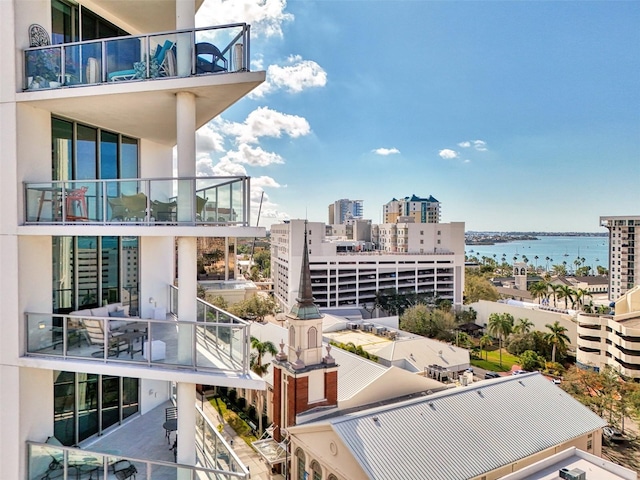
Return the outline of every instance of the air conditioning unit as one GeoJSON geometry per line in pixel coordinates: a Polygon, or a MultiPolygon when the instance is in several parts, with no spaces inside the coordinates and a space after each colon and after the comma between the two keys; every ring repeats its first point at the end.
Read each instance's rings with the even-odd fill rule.
{"type": "Polygon", "coordinates": [[[347,326],[349,330],[357,330],[357,324],[355,323],[348,323],[347,326]]]}
{"type": "Polygon", "coordinates": [[[559,469],[559,475],[561,479],[572,480],[586,480],[586,472],[580,469],[576,468],[569,470],[565,468],[559,469]]]}
{"type": "Polygon", "coordinates": [[[365,323],[361,326],[363,327],[362,329],[366,332],[371,332],[373,327],[373,325],[369,323],[365,323]]]}

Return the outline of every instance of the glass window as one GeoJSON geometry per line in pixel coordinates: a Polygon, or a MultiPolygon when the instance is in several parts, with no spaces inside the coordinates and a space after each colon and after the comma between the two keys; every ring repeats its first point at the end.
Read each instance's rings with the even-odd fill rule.
{"type": "Polygon", "coordinates": [[[113,425],[119,424],[121,420],[139,411],[139,396],[138,379],[70,372],[54,371],[54,435],[65,445],[72,445],[97,434],[101,433],[107,428],[113,425]]]}
{"type": "Polygon", "coordinates": [[[52,0],[51,4],[52,8],[52,43],[57,44],[68,43],[78,41],[78,7],[63,2],[59,0],[52,0]]]}
{"type": "Polygon", "coordinates": [[[98,398],[98,375],[94,374],[81,373],[77,373],[78,381],[77,391],[78,419],[78,440],[82,441],[98,432],[98,411],[99,407],[98,398]]]}
{"type": "Polygon", "coordinates": [[[73,123],[65,121],[60,119],[52,118],[52,180],[67,180],[72,179],[73,165],[73,123]]]}
{"type": "Polygon", "coordinates": [[[311,464],[312,476],[312,480],[322,480],[322,471],[319,464],[314,460],[311,464]]]}
{"type": "Polygon", "coordinates": [[[80,180],[97,178],[97,168],[96,164],[97,158],[97,129],[84,125],[77,125],[77,151],[76,170],[72,179],[80,180]]]}
{"type": "Polygon", "coordinates": [[[297,480],[306,480],[305,461],[305,456],[302,450],[298,449],[296,452],[297,464],[297,480]]]}
{"type": "Polygon", "coordinates": [[[120,300],[118,288],[119,283],[119,265],[118,256],[119,252],[118,237],[102,237],[101,247],[102,253],[102,266],[101,270],[102,274],[102,303],[114,303],[120,300]]]}
{"type": "Polygon", "coordinates": [[[52,279],[53,305],[53,312],[59,313],[72,311],[75,305],[74,276],[75,275],[73,258],[75,257],[75,244],[72,237],[52,237],[53,255],[52,254],[53,271],[52,279]]]}

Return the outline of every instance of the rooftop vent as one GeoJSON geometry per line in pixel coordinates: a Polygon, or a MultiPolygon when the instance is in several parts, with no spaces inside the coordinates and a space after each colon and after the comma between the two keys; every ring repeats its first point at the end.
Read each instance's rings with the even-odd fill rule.
{"type": "Polygon", "coordinates": [[[559,476],[561,479],[572,480],[586,480],[586,472],[580,469],[576,468],[569,470],[565,468],[559,469],[559,476]]]}

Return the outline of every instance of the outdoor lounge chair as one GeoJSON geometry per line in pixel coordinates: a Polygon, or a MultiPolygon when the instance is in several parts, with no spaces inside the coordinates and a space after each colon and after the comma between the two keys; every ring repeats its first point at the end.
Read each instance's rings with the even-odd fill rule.
{"type": "MultiPolygon", "coordinates": [[[[151,55],[149,70],[149,76],[153,78],[160,76],[174,76],[176,69],[175,53],[173,52],[174,44],[171,40],[166,40],[162,45],[158,45],[154,54],[151,55]]],[[[109,73],[107,77],[109,81],[117,81],[132,80],[147,77],[147,68],[146,61],[134,62],[131,69],[120,70],[109,73]]]]}
{"type": "Polygon", "coordinates": [[[196,74],[225,72],[228,71],[228,64],[227,60],[216,46],[210,43],[202,42],[200,43],[196,43],[195,47],[196,61],[196,74]],[[218,62],[222,62],[221,66],[218,62]]]}
{"type": "Polygon", "coordinates": [[[94,352],[91,356],[100,357],[104,356],[104,349],[108,347],[108,356],[114,355],[119,356],[120,352],[130,348],[127,342],[119,338],[124,332],[113,331],[109,330],[105,332],[104,327],[105,321],[97,319],[83,318],[82,321],[88,344],[93,345],[97,345],[103,348],[98,352],[94,352]]]}

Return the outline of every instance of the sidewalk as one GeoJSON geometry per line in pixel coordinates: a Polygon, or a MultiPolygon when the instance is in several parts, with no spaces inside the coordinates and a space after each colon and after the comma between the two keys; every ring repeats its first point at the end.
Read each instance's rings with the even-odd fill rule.
{"type": "Polygon", "coordinates": [[[203,410],[213,425],[217,427],[219,424],[223,423],[223,427],[222,434],[226,441],[230,444],[242,463],[249,468],[251,480],[271,480],[277,478],[277,476],[271,476],[270,470],[268,466],[256,452],[240,437],[236,433],[228,424],[224,423],[216,410],[205,397],[203,400],[203,410]]]}

